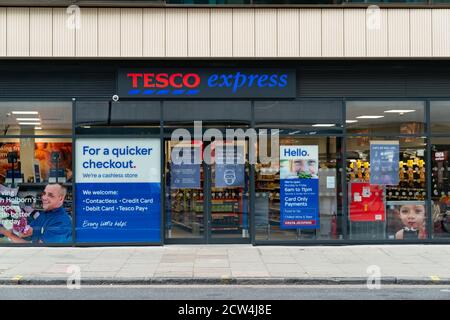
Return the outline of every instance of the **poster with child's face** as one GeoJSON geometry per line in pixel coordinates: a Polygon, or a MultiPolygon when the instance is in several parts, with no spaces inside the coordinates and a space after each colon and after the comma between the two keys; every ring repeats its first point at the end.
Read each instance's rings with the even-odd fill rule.
{"type": "Polygon", "coordinates": [[[391,239],[403,240],[414,239],[427,239],[426,228],[426,209],[424,201],[406,201],[404,202],[397,202],[394,204],[388,204],[388,208],[387,212],[388,216],[388,237],[391,239]]]}

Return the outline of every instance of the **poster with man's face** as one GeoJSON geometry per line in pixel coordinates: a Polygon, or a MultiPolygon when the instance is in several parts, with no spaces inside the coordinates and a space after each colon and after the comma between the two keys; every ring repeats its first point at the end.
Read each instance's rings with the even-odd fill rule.
{"type": "Polygon", "coordinates": [[[65,173],[64,181],[59,182],[71,181],[72,155],[72,142],[37,142],[28,146],[23,143],[0,143],[0,243],[23,243],[19,241],[38,243],[69,243],[72,238],[72,225],[70,214],[72,205],[71,200],[71,194],[67,194],[67,190],[55,185],[48,186],[49,174],[56,166],[65,173]],[[16,152],[18,156],[15,171],[23,176],[23,182],[36,182],[45,183],[34,185],[29,183],[25,185],[15,181],[15,187],[10,187],[11,179],[6,179],[11,166],[8,162],[8,156],[9,152],[16,152]],[[47,221],[42,213],[57,210],[57,214],[51,216],[51,221],[47,221]],[[56,151],[59,155],[58,163],[51,157],[56,151]],[[30,150],[20,149],[30,146],[30,150]],[[23,159],[27,155],[33,159],[23,159]],[[36,168],[32,168],[33,164],[36,168]],[[35,179],[39,176],[39,180],[35,179]]]}

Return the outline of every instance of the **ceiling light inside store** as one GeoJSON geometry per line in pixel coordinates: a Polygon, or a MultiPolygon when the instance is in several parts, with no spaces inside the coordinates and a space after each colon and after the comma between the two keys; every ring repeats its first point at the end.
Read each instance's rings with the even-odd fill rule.
{"type": "Polygon", "coordinates": [[[292,131],[294,132],[290,132],[289,135],[293,135],[301,132],[299,131],[292,131]]]}
{"type": "Polygon", "coordinates": [[[38,118],[16,118],[17,121],[29,121],[40,122],[40,119],[38,118]]]}
{"type": "Polygon", "coordinates": [[[38,130],[42,130],[42,127],[36,127],[33,129],[38,130]]]}
{"type": "Polygon", "coordinates": [[[346,120],[346,123],[354,123],[358,122],[358,120],[346,120]]]}
{"type": "Polygon", "coordinates": [[[315,124],[311,126],[315,127],[332,127],[336,125],[334,124],[315,124]]]}
{"type": "Polygon", "coordinates": [[[385,117],[382,115],[364,115],[356,117],[358,119],[377,119],[385,117]]]}
{"type": "Polygon", "coordinates": [[[390,110],[387,110],[383,112],[386,113],[407,113],[414,112],[417,110],[405,109],[406,110],[398,109],[394,109],[390,110]]]}
{"type": "Polygon", "coordinates": [[[17,115],[37,115],[38,113],[38,111],[12,111],[12,114],[17,115]]]}
{"type": "Polygon", "coordinates": [[[38,126],[42,124],[39,122],[19,122],[19,125],[31,125],[35,126],[38,125],[38,126]]]}
{"type": "Polygon", "coordinates": [[[271,135],[275,135],[279,134],[284,130],[280,130],[276,129],[275,130],[271,130],[271,135]]]}

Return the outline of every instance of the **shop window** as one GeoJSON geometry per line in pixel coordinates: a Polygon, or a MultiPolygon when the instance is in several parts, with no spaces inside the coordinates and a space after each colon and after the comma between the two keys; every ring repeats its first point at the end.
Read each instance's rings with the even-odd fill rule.
{"type": "Polygon", "coordinates": [[[348,189],[348,198],[349,238],[353,240],[374,240],[395,239],[422,240],[427,238],[426,213],[426,147],[425,140],[420,138],[402,138],[348,137],[347,142],[347,162],[346,166],[348,189]]]}
{"type": "Polygon", "coordinates": [[[18,139],[12,139],[4,138],[0,140],[0,243],[66,244],[72,243],[72,140],[68,138],[25,137],[18,139]]]}
{"type": "Polygon", "coordinates": [[[282,128],[281,134],[294,134],[301,133],[314,134],[318,132],[333,134],[337,134],[342,132],[342,103],[339,101],[257,101],[255,104],[255,120],[257,128],[282,128]]]}
{"type": "Polygon", "coordinates": [[[94,126],[107,125],[109,121],[109,103],[107,102],[93,101],[95,102],[78,101],[76,104],[76,122],[77,128],[89,128],[90,126],[94,126]]]}
{"type": "Polygon", "coordinates": [[[83,102],[77,102],[76,108],[77,122],[76,132],[79,134],[160,134],[160,101],[129,101],[107,102],[83,102]]]}
{"type": "Polygon", "coordinates": [[[71,135],[72,127],[72,102],[0,102],[0,129],[3,135],[71,135]]]}
{"type": "Polygon", "coordinates": [[[163,103],[163,118],[165,123],[178,122],[184,122],[193,125],[193,121],[216,122],[224,124],[235,123],[251,123],[251,102],[247,101],[168,101],[163,103]]]}
{"type": "Polygon", "coordinates": [[[342,2],[342,0],[320,0],[316,1],[308,0],[253,0],[253,4],[337,4],[342,2]]]}
{"type": "MultiPolygon", "coordinates": [[[[376,4],[385,3],[426,3],[429,1],[427,0],[348,0],[345,2],[354,3],[378,3],[376,4]]],[[[435,1],[437,0],[432,0],[435,1]]],[[[449,0],[445,0],[447,1],[449,0]]]]}
{"type": "Polygon", "coordinates": [[[160,127],[160,121],[161,117],[160,110],[160,101],[127,101],[125,102],[120,101],[112,103],[111,114],[111,125],[136,125],[153,126],[160,127]]]}
{"type": "Polygon", "coordinates": [[[250,0],[166,0],[167,5],[168,4],[182,4],[191,5],[195,4],[204,5],[220,5],[227,4],[231,5],[236,4],[250,4],[250,0]]]}
{"type": "Polygon", "coordinates": [[[433,238],[450,238],[450,161],[449,157],[450,153],[450,137],[444,138],[431,138],[432,150],[432,193],[431,195],[432,201],[433,238]]]}
{"type": "Polygon", "coordinates": [[[256,240],[266,241],[327,240],[333,240],[342,239],[342,201],[341,178],[341,139],[334,137],[303,137],[291,135],[293,136],[280,136],[279,141],[280,154],[278,158],[268,163],[259,162],[255,167],[255,216],[256,240]],[[308,150],[312,150],[307,159],[301,157],[298,150],[308,150]],[[293,146],[289,159],[283,153],[293,146]],[[306,184],[309,192],[296,185],[306,184]],[[307,204],[307,210],[301,208],[303,204],[307,204]]]}
{"type": "Polygon", "coordinates": [[[353,134],[369,135],[373,134],[420,135],[425,131],[424,102],[420,101],[349,101],[346,105],[346,118],[347,132],[353,134]]]}
{"type": "Polygon", "coordinates": [[[437,134],[448,134],[450,131],[450,101],[432,101],[430,107],[431,132],[437,134]]]}

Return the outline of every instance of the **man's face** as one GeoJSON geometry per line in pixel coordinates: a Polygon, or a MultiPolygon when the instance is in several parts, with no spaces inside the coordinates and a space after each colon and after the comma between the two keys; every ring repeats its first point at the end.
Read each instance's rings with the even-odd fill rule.
{"type": "Polygon", "coordinates": [[[294,166],[295,173],[296,172],[301,172],[305,171],[305,162],[302,160],[298,161],[295,161],[294,166]]]}
{"type": "Polygon", "coordinates": [[[58,185],[47,185],[42,194],[42,202],[44,210],[47,211],[53,210],[57,208],[61,207],[64,201],[64,197],[62,195],[62,191],[60,186],[58,185]]]}
{"type": "Polygon", "coordinates": [[[417,229],[423,226],[425,221],[425,209],[423,205],[403,205],[400,209],[400,218],[404,226],[411,228],[417,229]]]}
{"type": "Polygon", "coordinates": [[[311,174],[315,174],[317,173],[316,166],[315,162],[310,162],[309,165],[309,170],[311,174]]]}

